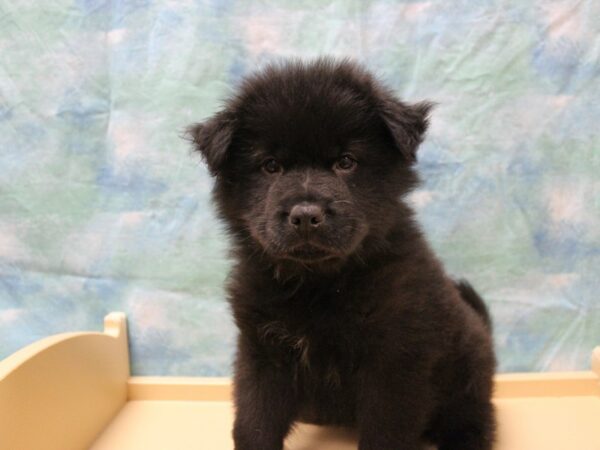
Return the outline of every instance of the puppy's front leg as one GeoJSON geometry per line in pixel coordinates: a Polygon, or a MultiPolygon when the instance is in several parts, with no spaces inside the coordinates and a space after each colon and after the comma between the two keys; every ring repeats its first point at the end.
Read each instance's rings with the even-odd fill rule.
{"type": "Polygon", "coordinates": [[[268,363],[245,359],[241,354],[238,358],[235,377],[235,398],[236,414],[233,432],[235,450],[282,450],[284,439],[288,432],[296,414],[296,403],[292,383],[293,378],[287,369],[268,365],[268,363]]]}
{"type": "Polygon", "coordinates": [[[431,393],[418,368],[414,364],[406,363],[385,364],[379,363],[365,368],[362,379],[359,397],[357,415],[359,434],[359,450],[423,450],[425,446],[422,437],[427,420],[430,404],[431,393]]]}

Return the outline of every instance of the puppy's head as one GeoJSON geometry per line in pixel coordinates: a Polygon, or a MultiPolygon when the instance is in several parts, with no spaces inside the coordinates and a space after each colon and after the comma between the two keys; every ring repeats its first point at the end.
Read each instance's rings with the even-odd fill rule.
{"type": "Polygon", "coordinates": [[[396,98],[363,69],[347,61],[335,62],[324,58],[308,64],[297,62],[271,66],[244,81],[237,95],[227,102],[225,108],[207,121],[190,127],[189,132],[197,150],[202,154],[216,182],[214,195],[221,214],[239,243],[257,248],[275,260],[295,261],[303,266],[322,266],[357,256],[370,245],[381,245],[394,223],[399,198],[416,184],[418,178],[411,167],[415,160],[417,148],[423,138],[431,103],[407,105],[396,98]]]}

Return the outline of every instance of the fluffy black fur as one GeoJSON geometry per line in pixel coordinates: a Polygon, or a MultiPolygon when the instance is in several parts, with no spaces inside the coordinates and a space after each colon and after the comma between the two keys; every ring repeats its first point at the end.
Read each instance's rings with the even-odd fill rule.
{"type": "Polygon", "coordinates": [[[413,165],[428,123],[429,103],[410,105],[399,100],[366,71],[352,62],[321,59],[309,63],[291,62],[271,66],[245,80],[237,94],[213,117],[188,131],[215,178],[214,199],[231,235],[236,262],[227,289],[239,334],[235,373],[236,418],[233,432],[236,450],[279,450],[294,421],[350,426],[358,429],[360,450],[417,450],[432,442],[442,450],[491,450],[495,428],[494,411],[490,401],[495,364],[489,315],[482,300],[466,282],[453,283],[430,249],[403,198],[419,181],[413,165]]]}

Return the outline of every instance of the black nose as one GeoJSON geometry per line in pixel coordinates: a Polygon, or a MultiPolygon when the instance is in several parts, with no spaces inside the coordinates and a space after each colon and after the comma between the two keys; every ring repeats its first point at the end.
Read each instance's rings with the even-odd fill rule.
{"type": "Polygon", "coordinates": [[[288,219],[290,224],[299,231],[304,232],[310,232],[317,228],[323,223],[325,216],[323,209],[319,205],[310,203],[303,202],[292,207],[288,219]]]}

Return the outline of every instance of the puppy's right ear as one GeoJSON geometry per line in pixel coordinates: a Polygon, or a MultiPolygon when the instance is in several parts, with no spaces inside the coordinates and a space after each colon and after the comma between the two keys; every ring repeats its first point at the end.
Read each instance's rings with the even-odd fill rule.
{"type": "Polygon", "coordinates": [[[201,153],[212,175],[216,176],[220,171],[227,158],[229,148],[231,144],[234,128],[235,121],[231,114],[226,111],[221,111],[211,118],[202,123],[195,124],[187,128],[186,134],[190,137],[194,145],[195,150],[201,153]]]}

